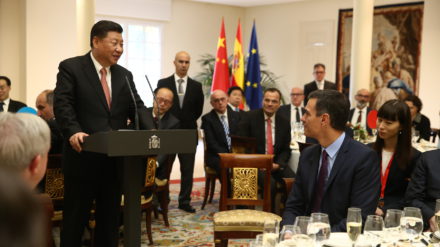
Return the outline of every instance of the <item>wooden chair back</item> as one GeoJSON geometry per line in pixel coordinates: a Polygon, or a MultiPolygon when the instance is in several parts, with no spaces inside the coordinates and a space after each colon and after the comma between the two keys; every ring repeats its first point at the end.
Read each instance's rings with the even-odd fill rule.
{"type": "Polygon", "coordinates": [[[262,206],[263,211],[270,212],[271,208],[270,182],[273,159],[273,155],[259,154],[239,154],[220,153],[221,176],[222,181],[221,186],[220,211],[228,210],[232,206],[242,205],[247,206],[262,206]],[[263,198],[258,198],[258,181],[259,171],[263,171],[264,175],[263,198]]]}
{"type": "Polygon", "coordinates": [[[62,172],[62,154],[49,154],[48,159],[46,172],[45,179],[45,186],[44,193],[48,194],[52,200],[54,204],[55,210],[60,210],[62,206],[64,197],[64,176],[62,172]]]}
{"type": "Polygon", "coordinates": [[[232,153],[245,154],[255,154],[256,152],[256,138],[252,137],[245,137],[241,136],[231,135],[231,147],[232,153]]]}

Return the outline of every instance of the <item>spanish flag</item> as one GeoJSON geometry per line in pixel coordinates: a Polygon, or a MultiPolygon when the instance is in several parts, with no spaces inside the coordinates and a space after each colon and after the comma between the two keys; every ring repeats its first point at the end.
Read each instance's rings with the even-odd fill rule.
{"type": "Polygon", "coordinates": [[[240,20],[239,19],[236,36],[234,44],[234,55],[233,60],[232,71],[231,86],[237,86],[244,90],[244,58],[243,54],[241,28],[240,20]]]}
{"type": "Polygon", "coordinates": [[[214,70],[211,91],[212,92],[219,89],[227,92],[229,88],[229,71],[227,54],[226,43],[224,24],[223,17],[222,20],[220,35],[218,40],[216,60],[214,70]]]}

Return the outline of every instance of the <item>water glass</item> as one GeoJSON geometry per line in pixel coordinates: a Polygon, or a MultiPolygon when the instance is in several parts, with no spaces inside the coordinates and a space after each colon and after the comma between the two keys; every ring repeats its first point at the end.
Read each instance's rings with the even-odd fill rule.
{"type": "Polygon", "coordinates": [[[399,239],[401,232],[400,225],[400,221],[403,214],[403,210],[393,209],[388,209],[385,216],[384,223],[384,241],[387,243],[393,243],[393,246],[397,246],[397,242],[399,239]]]}
{"type": "Polygon", "coordinates": [[[365,223],[364,230],[364,235],[367,241],[367,242],[372,243],[372,246],[377,246],[381,241],[381,235],[384,228],[384,222],[382,217],[377,215],[368,215],[365,223]]]}
{"type": "Polygon", "coordinates": [[[319,246],[321,242],[322,242],[328,239],[329,239],[331,230],[330,229],[329,218],[327,214],[323,213],[312,213],[311,216],[310,222],[307,229],[307,233],[319,246]]]}
{"type": "Polygon", "coordinates": [[[347,214],[347,233],[349,237],[352,242],[352,246],[354,247],[357,240],[362,230],[362,220],[361,209],[359,208],[349,208],[347,214]]]}
{"type": "Polygon", "coordinates": [[[299,226],[300,229],[302,234],[307,234],[307,228],[311,218],[308,216],[297,216],[294,223],[295,226],[299,226]]]}
{"type": "Polygon", "coordinates": [[[419,208],[411,207],[405,207],[403,211],[403,215],[402,215],[400,223],[402,231],[406,234],[407,238],[410,240],[411,244],[415,238],[422,232],[423,228],[423,220],[422,216],[421,211],[419,208]]]}
{"type": "Polygon", "coordinates": [[[357,141],[360,141],[360,130],[353,130],[353,139],[357,141]]]}
{"type": "Polygon", "coordinates": [[[267,219],[264,221],[263,236],[263,246],[268,247],[276,246],[276,245],[278,241],[279,233],[279,220],[275,219],[267,219]]]}
{"type": "Polygon", "coordinates": [[[279,246],[289,247],[292,246],[292,247],[296,246],[296,241],[292,238],[296,235],[301,233],[300,230],[301,229],[297,226],[291,225],[284,225],[282,230],[280,234],[279,241],[279,246]]]}

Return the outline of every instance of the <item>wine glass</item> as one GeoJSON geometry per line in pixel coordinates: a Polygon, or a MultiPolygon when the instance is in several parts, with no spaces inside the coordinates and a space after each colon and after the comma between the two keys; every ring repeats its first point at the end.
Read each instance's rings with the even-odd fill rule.
{"type": "Polygon", "coordinates": [[[356,242],[358,238],[361,233],[362,227],[362,220],[361,209],[359,208],[350,208],[348,209],[347,218],[347,233],[349,237],[352,242],[352,246],[354,247],[356,242]]]}
{"type": "Polygon", "coordinates": [[[300,234],[301,232],[299,226],[289,225],[284,225],[282,230],[280,234],[279,242],[279,246],[288,247],[295,247],[296,245],[295,241],[293,238],[296,234],[300,234]]]}
{"type": "Polygon", "coordinates": [[[435,216],[435,220],[437,228],[436,230],[439,231],[440,229],[440,199],[437,199],[436,201],[435,216]]]}
{"type": "Polygon", "coordinates": [[[419,208],[411,207],[405,207],[403,211],[403,215],[402,215],[400,223],[402,231],[404,232],[412,244],[413,240],[422,232],[423,228],[423,220],[422,216],[421,211],[419,208]]]}
{"type": "Polygon", "coordinates": [[[279,220],[275,219],[267,219],[264,221],[263,236],[263,246],[273,247],[277,245],[279,234],[279,220]]]}
{"type": "Polygon", "coordinates": [[[377,246],[381,241],[381,233],[383,230],[384,226],[384,222],[382,217],[377,215],[368,215],[365,223],[364,230],[364,235],[367,240],[367,242],[372,243],[372,246],[377,246]]]}
{"type": "Polygon", "coordinates": [[[251,243],[256,247],[263,247],[263,234],[260,234],[256,235],[256,239],[255,237],[254,243],[251,243]]]}
{"type": "Polygon", "coordinates": [[[299,226],[300,230],[302,234],[307,234],[307,228],[311,218],[308,216],[297,216],[294,223],[295,226],[299,226]]]}
{"type": "Polygon", "coordinates": [[[384,232],[385,242],[392,242],[393,246],[397,246],[397,242],[399,238],[400,234],[400,221],[403,214],[403,210],[393,209],[388,209],[385,216],[384,223],[384,232]]]}
{"type": "Polygon", "coordinates": [[[327,214],[323,213],[312,213],[311,216],[310,222],[308,225],[307,230],[307,234],[320,246],[322,242],[328,239],[329,239],[331,230],[330,229],[329,218],[327,214]]]}

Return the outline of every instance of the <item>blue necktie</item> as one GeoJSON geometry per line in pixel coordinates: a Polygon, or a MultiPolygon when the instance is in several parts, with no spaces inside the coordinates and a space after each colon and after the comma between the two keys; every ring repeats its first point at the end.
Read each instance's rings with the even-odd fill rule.
{"type": "Polygon", "coordinates": [[[328,155],[327,153],[324,149],[321,156],[321,169],[320,169],[317,181],[315,185],[315,196],[313,202],[312,212],[320,212],[321,208],[321,204],[328,175],[328,155]]]}
{"type": "Polygon", "coordinates": [[[231,139],[229,135],[229,129],[228,124],[226,120],[226,116],[224,115],[222,115],[221,118],[221,122],[223,126],[225,133],[228,146],[229,151],[230,150],[231,144],[231,139]]]}

